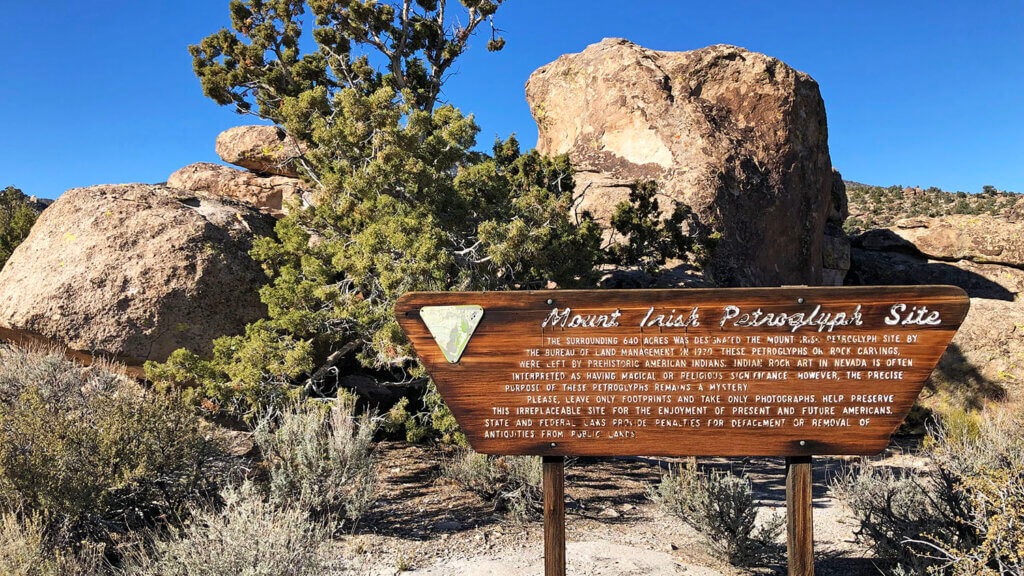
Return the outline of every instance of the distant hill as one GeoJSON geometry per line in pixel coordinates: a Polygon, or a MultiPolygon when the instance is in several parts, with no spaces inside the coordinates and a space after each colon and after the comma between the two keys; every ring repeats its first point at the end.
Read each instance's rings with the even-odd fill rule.
{"type": "Polygon", "coordinates": [[[873,186],[852,181],[845,181],[849,203],[849,217],[843,227],[851,235],[873,228],[891,227],[897,220],[910,217],[921,216],[937,217],[952,214],[986,214],[1014,219],[1024,217],[1024,194],[998,190],[991,186],[985,186],[981,193],[950,192],[934,187],[929,188],[892,186],[888,187],[873,186]]]}

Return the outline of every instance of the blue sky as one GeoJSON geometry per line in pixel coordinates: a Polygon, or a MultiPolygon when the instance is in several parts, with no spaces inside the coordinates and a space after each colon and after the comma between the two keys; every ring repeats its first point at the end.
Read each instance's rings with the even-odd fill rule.
{"type": "MultiPolygon", "coordinates": [[[[496,16],[508,42],[504,52],[487,54],[479,37],[473,50],[459,62],[443,96],[478,118],[481,145],[514,131],[526,147],[536,142],[536,129],[523,95],[523,85],[533,70],[567,52],[576,52],[605,37],[624,37],[652,49],[689,50],[717,43],[735,44],[779,58],[818,80],[827,107],[832,161],[846,178],[881,185],[933,185],[952,190],[978,191],[984,183],[1024,193],[1024,2],[692,2],[629,0],[509,0],[496,16]]],[[[103,183],[163,181],[175,169],[196,161],[216,161],[214,139],[221,130],[250,121],[203,97],[185,46],[228,24],[227,0],[36,2],[0,0],[0,186],[17,185],[30,194],[54,198],[67,188],[103,183]]]]}

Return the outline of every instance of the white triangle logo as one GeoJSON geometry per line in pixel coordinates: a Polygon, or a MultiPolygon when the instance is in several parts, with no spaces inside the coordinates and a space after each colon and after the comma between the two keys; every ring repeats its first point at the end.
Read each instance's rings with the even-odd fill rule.
{"type": "Polygon", "coordinates": [[[476,305],[458,305],[454,306],[425,306],[420,309],[420,316],[449,363],[454,363],[458,362],[483,315],[483,307],[476,305]]]}

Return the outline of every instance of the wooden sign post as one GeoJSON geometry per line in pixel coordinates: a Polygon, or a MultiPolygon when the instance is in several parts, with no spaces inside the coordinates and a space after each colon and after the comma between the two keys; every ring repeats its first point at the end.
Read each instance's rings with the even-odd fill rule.
{"type": "Polygon", "coordinates": [[[812,575],[811,455],[869,455],[881,452],[914,403],[924,383],[966,315],[970,301],[961,289],[949,286],[800,288],[410,293],[399,299],[395,315],[476,452],[544,456],[545,564],[548,576],[565,574],[562,458],[566,456],[786,456],[789,574],[812,575]]]}

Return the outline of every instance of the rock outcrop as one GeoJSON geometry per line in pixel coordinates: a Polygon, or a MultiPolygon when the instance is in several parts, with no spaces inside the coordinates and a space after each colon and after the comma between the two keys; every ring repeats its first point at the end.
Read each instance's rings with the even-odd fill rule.
{"type": "Polygon", "coordinates": [[[539,130],[538,149],[545,154],[568,153],[577,170],[576,191],[583,196],[578,209],[588,210],[606,225],[616,203],[626,198],[630,181],[655,179],[666,196],[689,205],[710,233],[722,236],[706,271],[718,285],[819,284],[822,280],[822,237],[829,214],[833,179],[828,148],[825,109],[815,80],[774,58],[731,46],[719,45],[689,52],[661,52],[646,49],[621,39],[607,39],[576,54],[568,54],[534,72],[526,85],[527,98],[539,130]]]}
{"type": "Polygon", "coordinates": [[[167,181],[169,187],[198,192],[203,192],[240,201],[278,218],[286,214],[288,205],[295,203],[302,205],[311,194],[301,180],[284,176],[264,176],[213,163],[200,162],[186,166],[171,174],[167,181]]]}
{"type": "Polygon", "coordinates": [[[249,125],[231,128],[221,133],[216,140],[216,153],[223,161],[261,174],[272,174],[294,178],[300,177],[294,161],[303,154],[297,143],[289,139],[284,131],[276,126],[249,125]]]}
{"type": "Polygon", "coordinates": [[[846,275],[850,268],[850,257],[851,243],[844,230],[843,225],[849,216],[848,202],[845,185],[841,174],[833,167],[831,186],[830,209],[822,242],[822,260],[823,272],[822,285],[835,286],[842,286],[846,275]]]}
{"type": "Polygon", "coordinates": [[[920,217],[898,220],[892,230],[895,234],[911,243],[923,254],[931,258],[950,261],[967,260],[978,262],[1000,264],[1024,268],[1024,222],[1010,222],[990,215],[965,215],[959,214],[934,218],[920,217]]]}
{"type": "Polygon", "coordinates": [[[900,285],[953,284],[965,289],[971,297],[971,309],[964,323],[940,362],[934,378],[967,384],[986,394],[1024,386],[1024,266],[1015,264],[1022,239],[1019,229],[1020,224],[996,217],[956,215],[933,218],[917,218],[898,221],[893,228],[871,230],[853,239],[851,267],[846,283],[858,285],[900,285]]]}
{"type": "Polygon", "coordinates": [[[49,199],[39,198],[33,195],[31,196],[27,196],[26,200],[29,205],[37,214],[40,213],[55,201],[49,199]]]}
{"type": "Polygon", "coordinates": [[[146,360],[163,360],[180,346],[209,355],[214,337],[241,332],[246,324],[266,315],[256,291],[267,280],[260,266],[248,256],[254,237],[271,233],[274,220],[237,202],[212,195],[143,184],[96,186],[69,190],[43,212],[25,242],[18,247],[0,274],[0,338],[19,341],[41,341],[65,346],[73,352],[110,357],[136,368],[146,360]]]}

